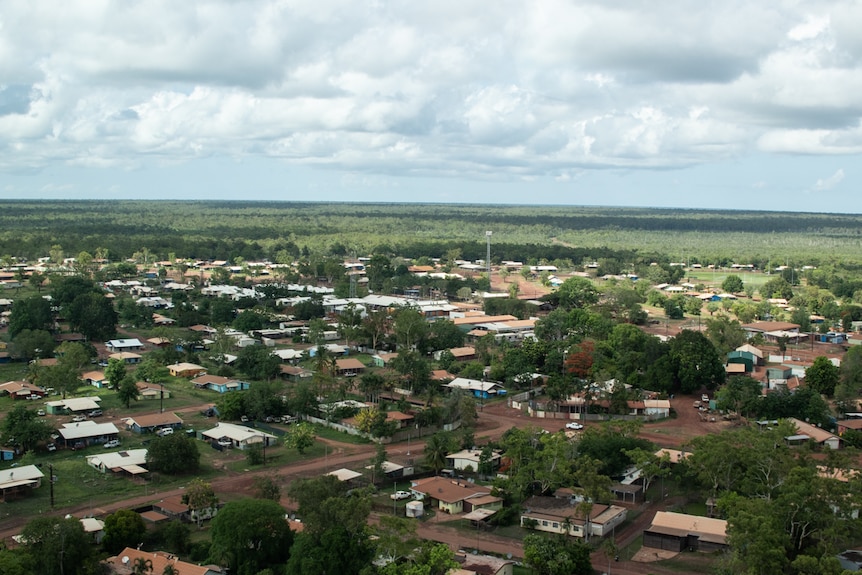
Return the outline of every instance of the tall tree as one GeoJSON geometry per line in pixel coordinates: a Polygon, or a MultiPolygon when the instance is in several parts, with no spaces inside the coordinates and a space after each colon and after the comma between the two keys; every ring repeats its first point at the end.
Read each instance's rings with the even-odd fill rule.
{"type": "Polygon", "coordinates": [[[804,381],[805,385],[828,397],[832,397],[839,382],[839,367],[833,364],[830,359],[824,356],[818,356],[814,360],[811,366],[806,369],[804,381]]]}
{"type": "Polygon", "coordinates": [[[211,526],[213,559],[238,575],[253,575],[283,563],[288,559],[293,541],[293,534],[284,518],[285,514],[284,509],[277,503],[271,500],[251,499],[243,499],[226,503],[213,520],[211,526]]]}
{"type": "Polygon", "coordinates": [[[146,533],[146,526],[143,519],[139,513],[126,509],[121,509],[105,517],[104,536],[102,542],[103,547],[110,553],[116,553],[127,547],[136,547],[143,541],[146,533]]]}
{"type": "Polygon", "coordinates": [[[50,302],[39,296],[33,296],[28,298],[18,299],[13,302],[9,322],[8,332],[10,337],[14,339],[18,334],[25,330],[38,331],[49,331],[53,329],[54,323],[50,302]]]}
{"type": "Polygon", "coordinates": [[[702,333],[689,330],[684,330],[670,341],[670,356],[673,362],[676,386],[679,391],[690,394],[702,388],[715,389],[725,379],[725,371],[720,357],[715,347],[702,333]]]}
{"type": "Polygon", "coordinates": [[[192,513],[198,527],[200,527],[205,516],[211,515],[210,511],[214,509],[218,503],[218,498],[210,483],[204,481],[198,478],[194,478],[188,485],[183,496],[183,502],[187,504],[192,513]]]}

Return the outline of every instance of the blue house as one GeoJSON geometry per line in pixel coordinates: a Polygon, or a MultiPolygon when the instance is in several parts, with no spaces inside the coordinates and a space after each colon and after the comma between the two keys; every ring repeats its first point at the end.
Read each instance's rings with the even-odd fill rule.
{"type": "Polygon", "coordinates": [[[250,388],[250,383],[243,381],[214,375],[206,374],[190,380],[198,389],[205,389],[219,393],[225,393],[235,391],[242,391],[250,388]]]}

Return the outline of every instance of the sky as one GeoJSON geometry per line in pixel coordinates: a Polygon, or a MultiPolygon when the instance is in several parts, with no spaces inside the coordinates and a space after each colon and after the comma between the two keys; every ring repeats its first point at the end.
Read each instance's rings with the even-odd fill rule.
{"type": "Polygon", "coordinates": [[[433,2],[370,0],[44,0],[0,1],[0,199],[142,199],[427,202],[671,207],[862,213],[862,194],[858,193],[862,160],[862,1],[613,0],[437,0],[433,2]]]}

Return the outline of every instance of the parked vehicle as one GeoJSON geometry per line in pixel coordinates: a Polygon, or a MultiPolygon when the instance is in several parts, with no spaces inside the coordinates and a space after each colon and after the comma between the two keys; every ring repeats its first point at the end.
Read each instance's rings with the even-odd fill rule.
{"type": "Polygon", "coordinates": [[[57,449],[55,443],[51,442],[52,443],[48,443],[46,447],[49,452],[55,452],[57,449]]]}
{"type": "Polygon", "coordinates": [[[95,409],[97,410],[93,410],[88,413],[88,417],[92,418],[97,417],[99,417],[103,415],[103,411],[100,409],[95,409]]]}
{"type": "Polygon", "coordinates": [[[570,422],[565,425],[566,429],[574,430],[580,430],[584,429],[584,425],[580,423],[576,422],[570,422]]]}
{"type": "Polygon", "coordinates": [[[229,448],[233,445],[231,440],[229,438],[223,437],[218,440],[218,445],[225,448],[229,448]]]}
{"type": "Polygon", "coordinates": [[[167,428],[162,428],[157,431],[156,430],[156,435],[163,437],[168,435],[172,435],[174,433],[174,429],[170,427],[165,427],[167,428]]]}
{"type": "Polygon", "coordinates": [[[46,414],[45,410],[43,409],[38,409],[37,411],[37,415],[40,416],[45,416],[46,414]]]}
{"type": "Polygon", "coordinates": [[[407,499],[411,497],[411,493],[407,491],[400,491],[400,490],[395,492],[390,495],[390,498],[394,500],[400,500],[407,499]]]}
{"type": "Polygon", "coordinates": [[[298,418],[294,416],[290,415],[286,415],[282,416],[282,423],[287,424],[289,424],[294,423],[298,421],[298,418]]]}
{"type": "Polygon", "coordinates": [[[109,441],[104,444],[104,448],[108,449],[112,448],[116,448],[120,446],[120,441],[118,440],[113,440],[109,441]]]}
{"type": "Polygon", "coordinates": [[[77,415],[72,418],[72,422],[82,422],[87,420],[87,417],[84,415],[77,415]]]}
{"type": "Polygon", "coordinates": [[[246,423],[249,422],[249,418],[247,416],[243,415],[242,417],[241,415],[241,421],[242,423],[246,423]]]}

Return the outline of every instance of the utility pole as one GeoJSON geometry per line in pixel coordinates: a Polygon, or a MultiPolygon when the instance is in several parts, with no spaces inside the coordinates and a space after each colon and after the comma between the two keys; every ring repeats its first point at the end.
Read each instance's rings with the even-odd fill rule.
{"type": "Polygon", "coordinates": [[[491,239],[492,231],[486,231],[485,233],[487,246],[486,263],[486,267],[488,275],[489,283],[491,279],[491,258],[490,243],[491,239]]]}
{"type": "Polygon", "coordinates": [[[50,506],[53,511],[54,505],[54,483],[53,464],[49,464],[49,472],[50,494],[50,506]]]}

